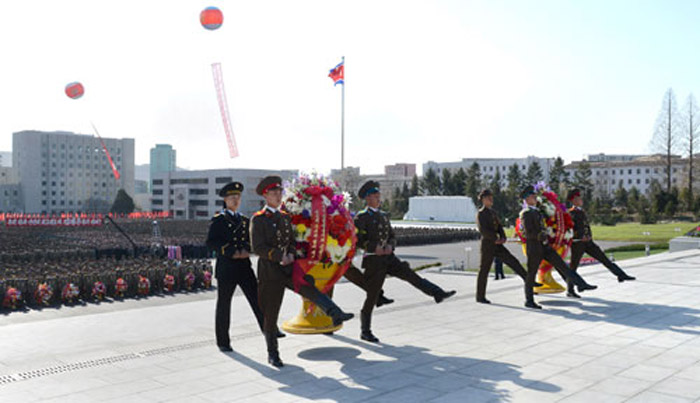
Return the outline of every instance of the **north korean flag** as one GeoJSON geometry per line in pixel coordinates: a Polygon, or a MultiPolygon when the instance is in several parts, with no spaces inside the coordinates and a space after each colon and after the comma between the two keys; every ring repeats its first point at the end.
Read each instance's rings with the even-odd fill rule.
{"type": "Polygon", "coordinates": [[[329,77],[334,81],[334,85],[340,84],[344,84],[344,62],[340,62],[337,66],[330,70],[329,77]]]}

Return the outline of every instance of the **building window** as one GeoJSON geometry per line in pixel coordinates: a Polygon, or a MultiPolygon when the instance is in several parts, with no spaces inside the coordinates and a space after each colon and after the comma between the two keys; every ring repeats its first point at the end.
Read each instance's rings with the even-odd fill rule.
{"type": "Polygon", "coordinates": [[[636,179],[636,183],[639,184],[641,183],[641,179],[637,178],[639,179],[636,179]]]}
{"type": "Polygon", "coordinates": [[[650,173],[650,171],[647,167],[647,169],[645,169],[645,173],[648,174],[650,173]]]}
{"type": "Polygon", "coordinates": [[[632,183],[632,179],[628,179],[628,184],[631,184],[632,183]]]}
{"type": "Polygon", "coordinates": [[[161,185],[163,184],[163,180],[159,179],[154,179],[152,182],[153,185],[161,185]]]}
{"type": "Polygon", "coordinates": [[[649,184],[650,182],[649,178],[646,178],[645,181],[646,184],[649,184]]]}
{"type": "Polygon", "coordinates": [[[218,177],[216,178],[215,179],[215,183],[218,184],[227,183],[232,182],[232,177],[218,177]]]}
{"type": "Polygon", "coordinates": [[[208,205],[208,201],[206,200],[190,200],[189,203],[190,206],[206,206],[208,205]]]}
{"type": "Polygon", "coordinates": [[[161,195],[163,194],[163,190],[161,189],[154,189],[152,192],[153,195],[161,195]]]}
{"type": "Polygon", "coordinates": [[[161,199],[153,199],[152,202],[153,205],[161,205],[163,204],[163,200],[161,199]]]}
{"type": "Polygon", "coordinates": [[[196,189],[190,188],[189,190],[189,194],[192,195],[208,195],[208,189],[196,189]]]}

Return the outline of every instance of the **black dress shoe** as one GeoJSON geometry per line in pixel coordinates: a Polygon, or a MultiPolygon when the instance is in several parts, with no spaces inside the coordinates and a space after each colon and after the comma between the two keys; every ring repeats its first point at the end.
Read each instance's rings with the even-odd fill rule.
{"type": "Polygon", "coordinates": [[[594,290],[598,288],[596,287],[598,286],[585,283],[583,286],[577,286],[578,291],[581,292],[588,290],[594,290]]]}
{"type": "Polygon", "coordinates": [[[636,280],[636,278],[628,275],[627,274],[623,274],[623,275],[618,276],[618,281],[620,282],[636,280]]]}
{"type": "Polygon", "coordinates": [[[218,347],[221,352],[232,352],[233,350],[231,346],[229,345],[219,345],[218,347]]]}
{"type": "Polygon", "coordinates": [[[576,292],[572,290],[567,292],[566,296],[572,298],[581,298],[581,296],[576,293],[576,292]]]}
{"type": "Polygon", "coordinates": [[[361,334],[361,339],[370,342],[375,343],[379,343],[379,339],[377,337],[373,335],[371,331],[362,331],[361,334]]]}
{"type": "Polygon", "coordinates": [[[478,303],[487,304],[491,304],[491,303],[488,299],[484,298],[480,298],[475,301],[478,303]]]}
{"type": "Polygon", "coordinates": [[[451,291],[443,292],[435,295],[434,298],[435,302],[438,303],[442,302],[443,300],[448,298],[456,294],[456,291],[454,290],[451,291]]]}
{"type": "Polygon", "coordinates": [[[280,368],[284,366],[284,365],[280,358],[278,354],[274,355],[268,355],[268,363],[275,367],[280,368]]]}
{"type": "Polygon", "coordinates": [[[286,334],[278,330],[277,331],[276,336],[277,338],[281,338],[286,337],[286,334]]]}
{"type": "Polygon", "coordinates": [[[381,306],[390,304],[394,302],[394,300],[392,299],[387,298],[382,294],[381,294],[378,299],[376,303],[376,307],[381,307],[381,306]]]}
{"type": "Polygon", "coordinates": [[[524,304],[525,307],[533,309],[542,309],[542,306],[538,304],[533,301],[529,301],[524,304]]]}

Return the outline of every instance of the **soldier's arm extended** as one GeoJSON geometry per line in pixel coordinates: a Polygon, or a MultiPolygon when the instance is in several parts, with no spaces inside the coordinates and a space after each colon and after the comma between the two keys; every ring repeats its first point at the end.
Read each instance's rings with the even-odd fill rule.
{"type": "Polygon", "coordinates": [[[264,216],[260,215],[261,216],[255,216],[251,221],[251,239],[252,251],[257,254],[260,258],[272,261],[278,263],[282,261],[283,253],[282,249],[267,244],[265,237],[265,227],[264,216]]]}

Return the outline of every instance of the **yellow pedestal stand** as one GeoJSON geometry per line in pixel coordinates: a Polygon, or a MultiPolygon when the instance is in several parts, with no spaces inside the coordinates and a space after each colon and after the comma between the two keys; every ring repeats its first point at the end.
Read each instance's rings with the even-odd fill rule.
{"type": "MultiPolygon", "coordinates": [[[[553,267],[547,261],[543,260],[540,264],[537,276],[537,282],[543,285],[542,286],[533,288],[534,292],[538,294],[551,294],[564,292],[567,289],[555,281],[552,275],[553,267]],[[543,273],[542,269],[546,268],[550,269],[543,273]]],[[[527,256],[526,248],[523,244],[523,251],[527,256]]],[[[555,251],[561,255],[561,247],[555,251]]]]}
{"type": "MultiPolygon", "coordinates": [[[[328,316],[316,306],[309,313],[309,308],[312,302],[302,297],[303,303],[301,311],[297,316],[283,323],[282,328],[287,332],[295,334],[323,334],[337,331],[341,329],[343,325],[334,326],[330,317],[328,316]]],[[[335,272],[339,268],[337,264],[326,265],[319,263],[314,266],[306,273],[314,277],[316,286],[320,291],[332,277],[335,272]]]]}

